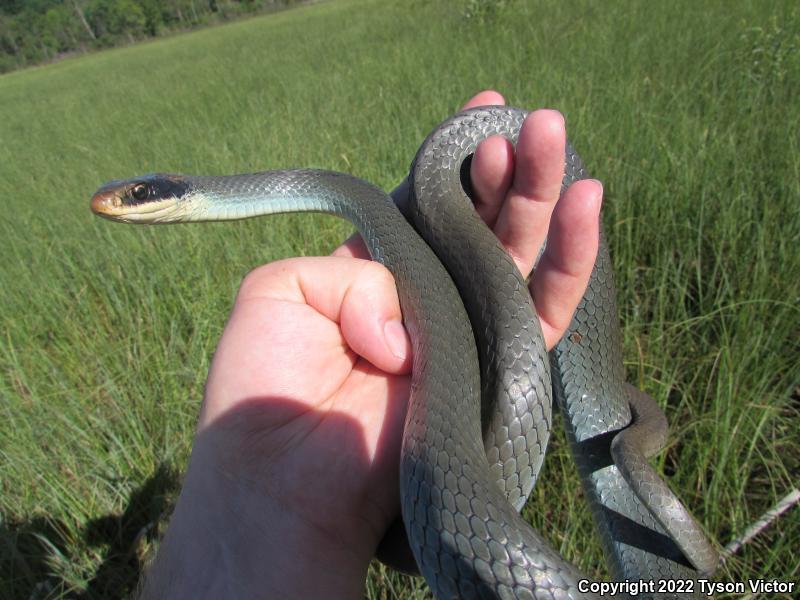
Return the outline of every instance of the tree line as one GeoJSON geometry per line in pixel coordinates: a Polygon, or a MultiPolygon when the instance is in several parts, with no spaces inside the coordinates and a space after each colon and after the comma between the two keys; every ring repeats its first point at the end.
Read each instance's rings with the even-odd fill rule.
{"type": "Polygon", "coordinates": [[[70,53],[125,44],[177,30],[188,29],[202,24],[233,19],[244,15],[277,9],[302,2],[302,0],[0,0],[0,73],[26,66],[50,61],[70,53]]]}

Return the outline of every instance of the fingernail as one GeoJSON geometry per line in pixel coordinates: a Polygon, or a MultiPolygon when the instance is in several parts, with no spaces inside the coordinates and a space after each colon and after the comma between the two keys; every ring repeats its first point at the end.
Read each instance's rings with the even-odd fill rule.
{"type": "Polygon", "coordinates": [[[593,200],[595,203],[595,209],[599,220],[600,214],[602,207],[604,196],[604,190],[602,182],[596,179],[591,179],[597,186],[598,190],[594,199],[593,200]]]}
{"type": "Polygon", "coordinates": [[[385,323],[384,328],[384,333],[387,345],[394,356],[401,359],[406,359],[407,343],[407,335],[404,327],[401,321],[395,320],[390,320],[385,323]]]}
{"type": "Polygon", "coordinates": [[[561,126],[565,126],[565,118],[563,114],[559,110],[553,109],[548,109],[560,122],[561,126]]]}

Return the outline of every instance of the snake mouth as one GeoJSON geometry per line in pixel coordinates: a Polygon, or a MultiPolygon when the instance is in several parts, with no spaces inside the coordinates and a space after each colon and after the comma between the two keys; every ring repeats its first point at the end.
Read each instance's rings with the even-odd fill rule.
{"type": "Polygon", "coordinates": [[[181,195],[187,188],[182,182],[178,190],[178,183],[162,175],[149,175],[134,180],[109,182],[98,189],[92,197],[90,203],[91,210],[96,214],[107,219],[131,223],[153,223],[179,220],[180,215],[181,195]]]}
{"type": "Polygon", "coordinates": [[[150,201],[144,204],[131,205],[125,202],[124,197],[112,190],[108,191],[99,191],[92,196],[91,203],[91,209],[95,214],[111,220],[132,223],[150,223],[168,220],[170,216],[174,214],[179,202],[174,198],[150,201]]]}

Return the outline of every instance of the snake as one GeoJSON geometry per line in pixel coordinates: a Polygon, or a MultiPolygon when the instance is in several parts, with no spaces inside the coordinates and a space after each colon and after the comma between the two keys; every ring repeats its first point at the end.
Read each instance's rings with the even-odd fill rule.
{"type": "MultiPolygon", "coordinates": [[[[672,582],[637,597],[670,598],[690,595],[680,584],[713,574],[719,556],[700,526],[647,461],[667,443],[667,421],[656,401],[625,381],[612,263],[602,229],[599,250],[587,289],[564,336],[551,352],[547,351],[526,279],[472,206],[468,174],[471,158],[481,140],[499,134],[515,145],[527,111],[502,105],[468,109],[444,121],[427,136],[414,158],[407,180],[391,196],[373,184],[348,174],[316,169],[289,169],[225,176],[193,176],[157,173],[104,183],[91,198],[92,212],[111,220],[143,224],[232,220],[289,212],[324,212],[349,220],[358,230],[374,260],[386,266],[394,278],[413,353],[411,388],[400,457],[401,525],[395,531],[413,555],[413,563],[438,599],[463,598],[597,598],[600,589],[519,515],[541,469],[552,424],[551,403],[558,405],[613,581],[672,582]]],[[[582,161],[567,141],[562,190],[589,175],[582,161]]]]}

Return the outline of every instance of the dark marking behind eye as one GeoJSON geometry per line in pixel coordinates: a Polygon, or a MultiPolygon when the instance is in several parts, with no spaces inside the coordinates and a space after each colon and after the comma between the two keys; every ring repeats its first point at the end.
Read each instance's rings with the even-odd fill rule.
{"type": "Polygon", "coordinates": [[[156,174],[145,176],[138,182],[129,188],[127,195],[127,203],[134,205],[157,201],[184,196],[190,187],[189,183],[177,176],[156,174]]]}

